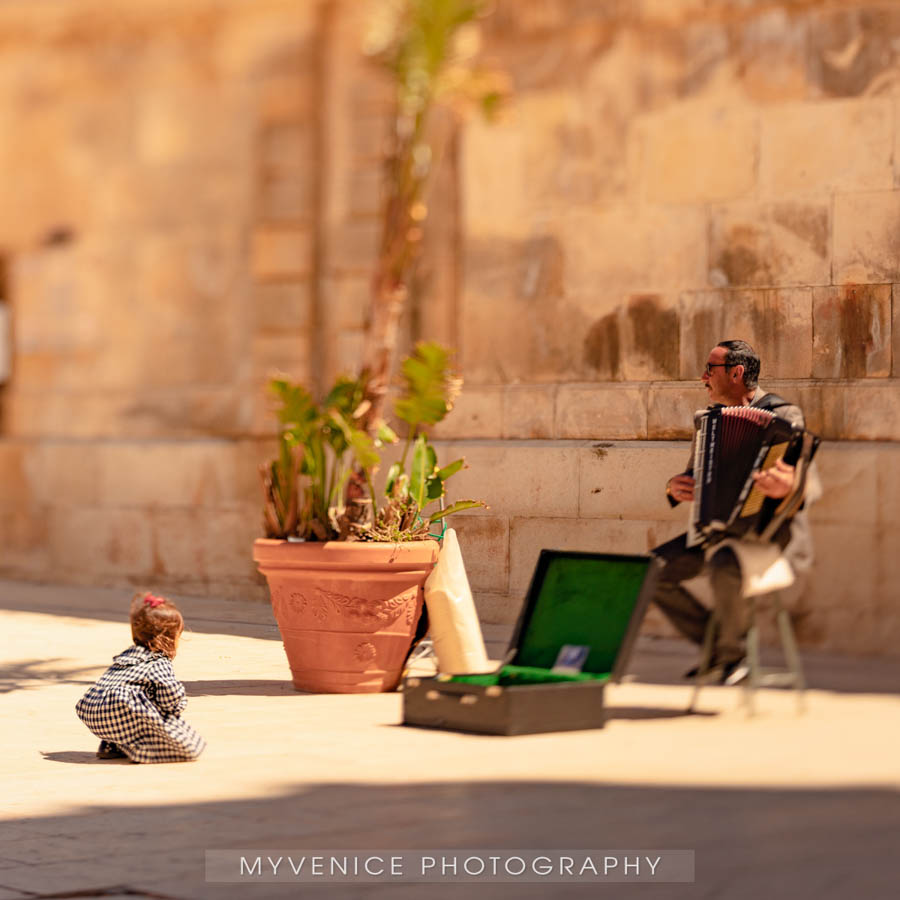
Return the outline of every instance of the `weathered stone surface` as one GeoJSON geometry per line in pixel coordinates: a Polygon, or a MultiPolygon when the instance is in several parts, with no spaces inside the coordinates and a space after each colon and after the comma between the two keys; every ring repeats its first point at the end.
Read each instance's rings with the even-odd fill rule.
{"type": "Polygon", "coordinates": [[[327,270],[329,274],[371,276],[372,268],[376,259],[380,236],[380,223],[373,219],[357,221],[348,221],[335,228],[333,232],[327,236],[327,246],[329,250],[327,260],[327,270]]]}
{"type": "Polygon", "coordinates": [[[264,176],[259,184],[259,217],[261,221],[272,222],[308,223],[314,216],[312,188],[306,172],[293,175],[264,176]]]}
{"type": "Polygon", "coordinates": [[[366,316],[371,304],[371,279],[359,276],[345,275],[324,279],[321,286],[323,311],[327,319],[327,326],[330,331],[339,332],[345,330],[358,330],[364,327],[366,316]]]}
{"type": "Polygon", "coordinates": [[[639,144],[641,194],[653,203],[700,203],[739,199],[750,194],[755,185],[759,137],[757,115],[753,108],[738,108],[732,104],[717,106],[702,99],[669,106],[639,121],[636,126],[636,139],[639,144]]]}
{"type": "Polygon", "coordinates": [[[900,31],[900,11],[890,5],[870,4],[859,8],[824,10],[810,16],[809,61],[810,80],[822,95],[850,97],[881,93],[896,86],[898,82],[896,66],[898,51],[892,38],[900,31]]]}
{"type": "Polygon", "coordinates": [[[308,88],[308,82],[293,75],[273,75],[258,81],[255,86],[257,115],[262,125],[289,124],[308,121],[311,113],[312,105],[312,93],[308,88]]]}
{"type": "Polygon", "coordinates": [[[578,385],[566,384],[560,386],[557,394],[556,415],[556,433],[558,437],[567,439],[630,440],[647,438],[647,388],[641,388],[600,384],[592,385],[578,385]]]}
{"type": "Polygon", "coordinates": [[[454,443],[438,442],[438,459],[450,461],[464,456],[468,467],[449,480],[447,488],[447,503],[465,499],[483,500],[491,507],[490,512],[475,512],[479,515],[529,516],[537,512],[553,516],[576,516],[579,499],[578,469],[579,451],[575,446],[561,447],[551,442],[517,443],[492,442],[454,443]]]}
{"type": "Polygon", "coordinates": [[[434,438],[443,439],[501,438],[503,429],[505,396],[504,388],[500,386],[469,385],[465,387],[454,403],[454,408],[444,420],[433,427],[434,438]]]}
{"type": "Polygon", "coordinates": [[[90,579],[93,574],[100,576],[146,576],[152,569],[152,547],[150,522],[144,510],[110,510],[72,508],[54,511],[50,518],[49,541],[52,567],[56,577],[63,579],[71,577],[90,579]]]}
{"type": "Polygon", "coordinates": [[[684,471],[689,449],[687,444],[661,445],[657,443],[612,443],[598,442],[589,450],[580,453],[580,491],[579,516],[586,518],[604,518],[616,520],[650,520],[654,519],[685,521],[686,515],[684,507],[671,508],[665,497],[665,486],[670,476],[684,471]]]}
{"type": "Polygon", "coordinates": [[[900,377],[900,285],[894,284],[892,290],[892,370],[892,374],[895,378],[900,377]]]}
{"type": "MultiPolygon", "coordinates": [[[[807,63],[807,45],[808,23],[803,17],[793,16],[783,3],[774,7],[768,4],[760,4],[759,14],[747,16],[742,9],[740,17],[733,20],[729,32],[732,42],[732,53],[741,76],[740,87],[752,101],[759,103],[782,103],[791,99],[804,100],[808,92],[807,63]]],[[[723,5],[715,0],[712,8],[723,5]]]]}
{"type": "Polygon", "coordinates": [[[506,593],[509,581],[509,522],[505,516],[483,515],[475,516],[455,515],[447,519],[448,526],[456,530],[470,586],[475,593],[489,592],[506,593]]]}
{"type": "Polygon", "coordinates": [[[510,520],[510,576],[509,591],[512,596],[524,596],[541,550],[545,548],[591,552],[645,554],[650,547],[650,522],[636,520],[584,519],[540,517],[524,518],[516,517],[510,520]]]}
{"type": "Polygon", "coordinates": [[[893,513],[889,500],[897,491],[897,479],[889,474],[897,469],[900,458],[897,448],[890,445],[860,445],[828,441],[822,444],[817,452],[816,465],[823,487],[823,496],[808,508],[814,535],[818,536],[820,525],[833,525],[848,528],[858,525],[873,526],[881,521],[883,513],[893,513]],[[889,478],[893,482],[887,492],[888,485],[881,483],[889,478]]]}
{"type": "Polygon", "coordinates": [[[29,509],[9,510],[0,508],[0,571],[14,577],[46,578],[50,558],[48,509],[33,507],[29,509]]]}
{"type": "Polygon", "coordinates": [[[630,295],[626,301],[611,312],[597,319],[591,326],[584,339],[583,348],[585,363],[605,379],[632,381],[677,378],[679,370],[679,331],[678,308],[670,300],[653,292],[630,295]]]}
{"type": "Polygon", "coordinates": [[[771,385],[771,389],[790,399],[798,399],[807,417],[807,427],[827,440],[849,440],[892,441],[900,440],[900,407],[898,382],[886,379],[838,384],[825,383],[808,385],[771,385]]]}
{"type": "Polygon", "coordinates": [[[842,287],[818,288],[813,290],[814,307],[813,377],[820,378],[890,377],[891,371],[891,285],[846,285],[842,287]]]}
{"type": "Polygon", "coordinates": [[[552,385],[531,386],[525,385],[510,385],[505,388],[503,408],[503,422],[502,437],[510,439],[548,439],[555,437],[555,412],[556,386],[552,385]]]}
{"type": "Polygon", "coordinates": [[[711,211],[708,282],[715,287],[810,285],[831,283],[831,263],[829,237],[831,228],[829,206],[825,203],[796,201],[796,203],[746,204],[713,207],[711,211]]]}
{"type": "Polygon", "coordinates": [[[241,495],[236,491],[247,482],[236,469],[234,446],[231,442],[199,442],[173,443],[105,443],[100,451],[99,499],[102,508],[182,507],[186,508],[225,507],[254,500],[254,496],[241,495]]]}
{"type": "Polygon", "coordinates": [[[309,328],[311,319],[311,285],[307,280],[298,282],[272,283],[255,285],[252,294],[251,306],[254,326],[257,332],[305,331],[309,328]]]}
{"type": "Polygon", "coordinates": [[[889,99],[843,100],[818,103],[796,103],[771,107],[763,114],[760,162],[760,184],[765,195],[774,198],[837,192],[889,190],[893,187],[892,149],[893,141],[893,102],[889,99]],[[858,152],[861,145],[866,147],[866,153],[858,152]]]}
{"type": "Polygon", "coordinates": [[[834,197],[834,283],[885,283],[900,280],[900,255],[897,250],[900,233],[900,192],[885,191],[839,195],[834,197]]]}
{"type": "Polygon", "coordinates": [[[91,507],[99,504],[101,469],[103,462],[103,445],[95,442],[35,442],[22,446],[26,451],[23,475],[34,501],[45,507],[91,507]]]}
{"type": "Polygon", "coordinates": [[[566,274],[565,283],[568,291],[595,295],[600,285],[607,292],[656,292],[670,288],[680,290],[693,286],[700,287],[706,284],[706,216],[702,208],[623,204],[593,212],[576,212],[565,217],[559,224],[559,235],[564,251],[566,274]]]}
{"type": "Polygon", "coordinates": [[[252,375],[255,380],[263,380],[277,373],[286,374],[295,380],[308,382],[310,361],[309,336],[307,332],[298,331],[294,333],[264,334],[253,337],[251,341],[252,375]]]}
{"type": "Polygon", "coordinates": [[[806,288],[790,290],[725,291],[682,294],[680,315],[681,329],[681,378],[700,378],[711,349],[721,340],[739,339],[748,341],[760,355],[762,378],[809,378],[812,367],[812,291],[806,288]]]}
{"type": "Polygon", "coordinates": [[[254,231],[251,261],[251,272],[258,281],[277,280],[297,280],[308,277],[311,271],[312,237],[308,228],[300,226],[272,225],[264,225],[254,231]]]}
{"type": "Polygon", "coordinates": [[[682,382],[670,384],[651,384],[648,390],[648,440],[689,440],[693,434],[692,424],[694,412],[705,407],[709,399],[698,377],[696,382],[687,384],[682,382]]]}
{"type": "Polygon", "coordinates": [[[271,124],[263,127],[259,135],[258,154],[258,164],[265,173],[274,174],[278,173],[297,178],[312,179],[311,167],[314,163],[314,133],[308,123],[294,122],[295,123],[271,124]]]}

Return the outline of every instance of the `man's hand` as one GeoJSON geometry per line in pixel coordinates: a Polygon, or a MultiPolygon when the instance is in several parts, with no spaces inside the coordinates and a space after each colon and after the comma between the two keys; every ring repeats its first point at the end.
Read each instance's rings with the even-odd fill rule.
{"type": "Polygon", "coordinates": [[[754,474],[755,483],[767,497],[779,499],[788,495],[793,487],[795,474],[794,467],[785,463],[780,459],[776,461],[775,466],[763,471],[754,474]]]}
{"type": "Polygon", "coordinates": [[[678,502],[687,502],[693,500],[694,492],[694,480],[692,476],[684,474],[680,474],[672,477],[667,484],[667,494],[674,500],[678,502]]]}

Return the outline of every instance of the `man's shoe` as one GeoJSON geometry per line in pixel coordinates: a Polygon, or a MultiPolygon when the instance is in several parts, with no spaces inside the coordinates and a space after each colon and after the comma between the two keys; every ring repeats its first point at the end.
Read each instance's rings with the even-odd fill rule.
{"type": "Polygon", "coordinates": [[[100,744],[96,753],[96,756],[101,759],[108,759],[123,758],[127,756],[115,743],[103,740],[100,744]]]}
{"type": "Polygon", "coordinates": [[[735,686],[744,682],[749,676],[749,667],[745,658],[744,658],[727,663],[722,666],[722,672],[721,685],[735,686]]]}

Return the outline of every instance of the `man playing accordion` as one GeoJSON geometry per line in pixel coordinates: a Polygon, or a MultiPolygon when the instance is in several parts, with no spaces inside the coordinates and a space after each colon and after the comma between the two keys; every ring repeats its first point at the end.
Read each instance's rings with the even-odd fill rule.
{"type": "MultiPolygon", "coordinates": [[[[653,553],[663,562],[654,601],[680,633],[698,645],[702,644],[711,612],[684,587],[684,583],[701,574],[708,573],[718,621],[710,676],[723,684],[737,684],[746,677],[745,638],[747,627],[747,604],[742,594],[742,575],[739,560],[733,550],[723,547],[707,560],[706,545],[699,545],[692,535],[684,534],[654,549],[653,553]]],[[[793,426],[804,427],[804,417],[801,408],[759,388],[760,358],[744,340],[721,341],[710,351],[702,379],[709,398],[710,407],[748,407],[752,410],[766,410],[793,426]]],[[[783,520],[766,539],[779,545],[795,573],[807,571],[813,556],[806,513],[802,510],[783,520]]],[[[770,468],[754,472],[752,479],[761,496],[776,501],[793,493],[797,473],[794,467],[779,459],[770,468]]],[[[671,477],[666,486],[666,494],[671,506],[695,500],[695,455],[699,441],[695,440],[686,472],[671,477]]],[[[685,677],[694,677],[699,673],[696,666],[685,677]]],[[[701,412],[695,419],[695,430],[703,418],[701,412]]],[[[760,415],[749,411],[748,416],[760,415]]]]}

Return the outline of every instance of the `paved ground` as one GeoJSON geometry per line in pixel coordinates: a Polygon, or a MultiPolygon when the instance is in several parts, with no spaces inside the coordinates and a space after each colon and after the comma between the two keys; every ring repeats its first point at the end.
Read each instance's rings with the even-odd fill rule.
{"type": "Polygon", "coordinates": [[[641,640],[632,664],[636,679],[608,690],[611,718],[604,730],[513,738],[482,737],[401,727],[401,695],[324,696],[294,693],[270,611],[258,605],[184,599],[182,606],[192,631],[183,643],[175,666],[191,697],[186,717],[209,741],[208,749],[198,763],[148,766],[95,759],[96,742],[74,715],[73,704],[96,675],[128,644],[127,592],[0,583],[0,703],[5,736],[0,763],[0,900],[29,897],[273,898],[299,895],[380,898],[640,896],[659,898],[884,898],[897,896],[900,823],[900,664],[805,654],[811,683],[806,714],[798,717],[789,692],[764,691],[756,718],[745,717],[735,688],[708,688],[701,697],[701,715],[683,716],[688,690],[676,677],[693,660],[690,650],[678,642],[641,640]],[[479,849],[687,849],[696,851],[696,883],[685,885],[558,884],[530,885],[317,885],[217,884],[205,882],[204,851],[227,848],[319,850],[479,849]]]}

